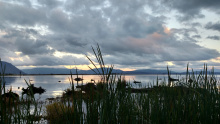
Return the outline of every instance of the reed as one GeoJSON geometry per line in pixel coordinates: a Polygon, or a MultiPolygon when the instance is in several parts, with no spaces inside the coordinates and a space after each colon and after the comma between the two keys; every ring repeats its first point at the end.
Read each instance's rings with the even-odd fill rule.
{"type": "MultiPolygon", "coordinates": [[[[0,61],[0,67],[2,74],[1,72],[0,79],[0,115],[1,115],[0,119],[0,123],[3,124],[17,124],[24,123],[31,124],[39,122],[39,117],[41,117],[40,113],[41,109],[41,106],[38,105],[36,100],[35,100],[34,96],[28,96],[24,98],[23,95],[20,99],[18,95],[11,90],[7,92],[5,86],[6,82],[5,81],[5,73],[6,66],[2,65],[1,59],[0,61]],[[33,112],[30,111],[34,110],[33,111],[33,112]]],[[[27,85],[31,85],[29,84],[31,83],[26,81],[27,85]]]]}
{"type": "Polygon", "coordinates": [[[55,123],[64,123],[66,118],[66,116],[71,115],[73,115],[71,114],[75,111],[74,110],[73,106],[68,106],[64,103],[60,102],[54,102],[54,103],[47,105],[46,106],[47,117],[46,118],[49,122],[50,123],[54,124],[55,123]]]}
{"type": "MultiPolygon", "coordinates": [[[[220,119],[220,97],[219,90],[217,87],[218,82],[214,74],[213,68],[208,76],[207,65],[204,65],[204,69],[198,76],[193,73],[195,72],[189,73],[189,68],[187,64],[186,78],[183,79],[172,85],[165,82],[161,85],[156,88],[152,88],[151,92],[146,92],[132,93],[131,88],[125,88],[127,87],[131,87],[122,77],[121,75],[112,74],[113,66],[109,67],[105,67],[100,48],[101,47],[97,46],[97,51],[93,50],[97,60],[101,69],[99,69],[91,59],[87,55],[87,57],[94,67],[93,71],[101,75],[100,77],[104,79],[100,83],[103,85],[101,89],[101,93],[99,92],[95,94],[91,93],[86,93],[87,97],[84,97],[85,93],[81,93],[77,95],[72,95],[72,105],[74,106],[74,110],[71,123],[117,123],[127,124],[140,123],[210,123],[219,123],[220,119]]],[[[168,67],[168,76],[171,75],[168,67]]]]}
{"type": "MultiPolygon", "coordinates": [[[[94,67],[90,67],[95,73],[100,75],[101,81],[97,83],[96,89],[90,87],[85,93],[81,91],[74,91],[74,82],[73,75],[70,76],[70,89],[66,90],[69,95],[63,98],[58,102],[53,103],[46,106],[46,110],[47,114],[45,118],[48,120],[48,123],[73,123],[82,124],[101,123],[99,124],[108,123],[132,124],[141,123],[147,124],[156,123],[199,123],[204,124],[209,123],[218,124],[220,121],[220,93],[218,87],[219,82],[214,74],[214,68],[209,73],[206,65],[204,65],[204,69],[197,75],[193,72],[189,73],[189,67],[187,64],[186,77],[171,85],[171,82],[162,82],[161,86],[157,79],[156,87],[152,87],[148,92],[141,91],[137,93],[133,93],[131,85],[124,79],[122,75],[117,75],[112,73],[114,65],[106,67],[100,47],[97,45],[96,50],[92,48],[97,60],[97,62],[90,59],[90,57],[86,56],[94,67]]],[[[39,113],[41,110],[33,96],[19,99],[22,101],[27,100],[27,104],[19,104],[19,108],[14,108],[12,113],[7,113],[8,110],[4,102],[5,98],[0,95],[1,119],[1,123],[30,123],[39,122],[34,118],[41,116],[39,113]],[[30,113],[31,108],[34,108],[34,112],[30,113]]],[[[5,89],[4,74],[0,77],[1,85],[1,93],[6,93],[5,89]]],[[[168,67],[167,66],[168,73],[168,77],[171,75],[168,67]]],[[[31,83],[26,82],[29,87],[31,83]]]]}

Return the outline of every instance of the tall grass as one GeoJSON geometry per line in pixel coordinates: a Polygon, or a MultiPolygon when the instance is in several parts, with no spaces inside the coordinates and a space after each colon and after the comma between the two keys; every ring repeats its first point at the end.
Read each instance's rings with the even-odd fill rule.
{"type": "MultiPolygon", "coordinates": [[[[21,98],[17,98],[15,94],[11,90],[7,92],[6,89],[5,84],[6,86],[5,78],[5,74],[6,66],[2,64],[1,59],[0,61],[0,68],[2,73],[0,75],[0,115],[0,123],[3,124],[19,124],[23,123],[32,124],[38,122],[39,122],[40,116],[41,107],[39,106],[38,105],[34,97],[35,96],[28,96],[24,98],[23,95],[21,98]],[[6,95],[4,94],[8,94],[8,96],[6,95]],[[33,109],[33,113],[32,111],[33,109]]],[[[30,83],[26,81],[27,85],[30,85],[30,83]]]]}
{"type": "MultiPolygon", "coordinates": [[[[64,105],[70,105],[74,108],[74,112],[70,114],[66,114],[66,118],[65,122],[72,123],[77,123],[81,124],[86,123],[90,124],[93,123],[101,123],[99,124],[108,123],[132,124],[141,123],[188,123],[211,123],[216,124],[220,122],[220,95],[217,86],[218,82],[214,74],[214,70],[211,70],[211,74],[208,74],[207,67],[208,66],[204,65],[204,69],[199,75],[195,75],[193,71],[189,73],[188,64],[187,67],[186,78],[183,79],[174,84],[162,85],[151,89],[147,92],[132,93],[132,88],[125,88],[127,82],[120,75],[116,75],[112,74],[113,66],[107,67],[105,65],[102,56],[101,51],[99,46],[97,46],[97,51],[93,50],[99,65],[99,68],[95,64],[96,62],[92,61],[87,55],[87,57],[94,67],[94,69],[90,68],[98,74],[100,74],[103,80],[100,82],[103,86],[102,87],[101,92],[95,91],[92,89],[90,90],[94,92],[84,93],[78,93],[77,95],[73,95],[69,98],[69,102],[65,102],[64,105]]],[[[169,70],[168,72],[168,77],[170,75],[169,70]]],[[[73,94],[76,92],[72,92],[73,94]]]]}
{"type": "MultiPolygon", "coordinates": [[[[102,80],[95,85],[97,85],[96,90],[92,88],[84,94],[82,91],[74,91],[74,83],[73,76],[71,73],[70,83],[72,92],[70,96],[63,98],[58,102],[46,106],[47,117],[48,123],[57,123],[95,124],[99,123],[102,124],[110,123],[119,124],[134,124],[138,123],[142,124],[163,123],[199,123],[204,124],[209,123],[218,124],[220,121],[220,94],[217,85],[219,82],[214,74],[214,69],[209,73],[206,65],[204,65],[204,69],[196,76],[193,71],[189,73],[189,69],[187,64],[186,77],[172,85],[168,81],[168,85],[159,85],[157,80],[157,87],[148,89],[148,92],[142,91],[138,93],[133,93],[132,90],[131,85],[119,75],[113,74],[113,65],[106,67],[100,47],[98,45],[96,49],[92,48],[98,62],[91,60],[89,56],[86,56],[94,67],[89,67],[97,74],[99,74],[102,80]],[[98,63],[98,66],[95,64],[98,63]]],[[[40,108],[38,108],[37,104],[31,104],[32,102],[36,103],[34,97],[26,97],[30,101],[25,104],[20,104],[18,109],[15,108],[13,115],[2,111],[8,111],[4,102],[4,97],[0,96],[1,104],[1,123],[35,123],[34,117],[39,115],[40,108]],[[34,105],[34,113],[30,114],[31,105],[34,105]]],[[[4,81],[0,80],[2,85],[1,86],[2,92],[5,93],[4,81]]],[[[168,76],[170,76],[169,67],[168,69],[168,76]]],[[[1,80],[5,77],[2,75],[1,80]]],[[[24,101],[24,98],[20,99],[24,101]]]]}

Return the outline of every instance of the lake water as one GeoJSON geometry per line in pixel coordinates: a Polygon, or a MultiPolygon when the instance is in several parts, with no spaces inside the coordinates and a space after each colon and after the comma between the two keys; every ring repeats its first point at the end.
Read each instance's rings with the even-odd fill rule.
{"type": "MultiPolygon", "coordinates": [[[[10,87],[12,87],[12,91],[18,93],[20,96],[22,92],[22,88],[27,88],[27,83],[26,85],[25,80],[30,83],[37,87],[41,87],[40,86],[45,89],[46,89],[46,92],[40,95],[38,94],[35,95],[35,98],[40,98],[38,99],[45,100],[46,98],[50,98],[52,97],[54,98],[61,95],[64,91],[65,89],[70,88],[70,83],[69,78],[71,78],[71,76],[69,75],[36,75],[32,76],[29,75],[25,76],[7,76],[5,77],[6,85],[6,89],[10,89],[10,87]]],[[[159,82],[160,83],[164,81],[168,82],[167,81],[167,75],[127,75],[122,76],[129,82],[131,83],[133,87],[138,87],[139,84],[134,84],[133,82],[134,80],[143,82],[140,84],[143,86],[149,87],[148,86],[156,85],[157,76],[158,76],[159,82]]],[[[78,76],[84,79],[83,82],[79,82],[79,85],[89,83],[87,82],[91,82],[91,79],[95,80],[97,82],[101,79],[100,76],[96,75],[80,75],[78,76]]],[[[175,75],[171,76],[175,78],[179,78],[182,76],[175,75]]],[[[78,85],[77,84],[76,80],[75,82],[74,80],[74,86],[78,85]]],[[[73,79],[76,78],[76,75],[73,75],[73,79]]]]}

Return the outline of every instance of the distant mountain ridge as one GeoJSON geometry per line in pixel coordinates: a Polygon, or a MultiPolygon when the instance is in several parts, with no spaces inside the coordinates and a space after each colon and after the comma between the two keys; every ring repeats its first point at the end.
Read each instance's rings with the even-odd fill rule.
{"type": "Polygon", "coordinates": [[[74,71],[73,70],[62,68],[34,68],[30,69],[23,69],[21,70],[28,74],[70,74],[70,71],[74,71]]]}
{"type": "MultiPolygon", "coordinates": [[[[124,71],[124,74],[167,74],[167,70],[161,70],[147,69],[138,69],[140,70],[128,71],[124,71]]],[[[176,73],[175,71],[174,73],[176,73]]]]}
{"type": "MultiPolygon", "coordinates": [[[[76,74],[76,69],[59,68],[33,68],[31,69],[25,69],[21,70],[28,74],[68,74],[73,73],[71,74],[76,74]]],[[[94,71],[90,70],[79,70],[78,68],[77,73],[80,74],[96,74],[94,71]]],[[[111,72],[114,73],[121,73],[124,72],[118,69],[115,69],[111,72]]],[[[95,68],[94,70],[97,72],[98,72],[95,68]]],[[[101,69],[98,70],[101,72],[101,69]]]]}
{"type": "Polygon", "coordinates": [[[1,61],[2,66],[2,68],[0,64],[0,72],[2,75],[3,72],[2,71],[5,67],[5,71],[4,74],[18,74],[16,75],[21,74],[26,74],[21,70],[20,70],[16,67],[10,63],[3,61],[1,61]]]}
{"type": "MultiPolygon", "coordinates": [[[[28,74],[68,74],[73,73],[71,74],[76,74],[76,69],[72,69],[60,68],[34,68],[30,69],[25,69],[21,70],[28,74]]],[[[158,70],[148,69],[144,69],[132,71],[123,71],[119,69],[113,69],[112,73],[123,74],[167,74],[167,70],[158,70]]],[[[97,74],[92,70],[78,70],[80,69],[77,70],[78,74],[97,74]]],[[[99,67],[99,72],[102,72],[100,68],[99,67]]],[[[94,70],[97,72],[98,72],[95,68],[94,70]]],[[[175,73],[177,72],[173,72],[171,73],[175,73]]]]}
{"type": "MultiPolygon", "coordinates": [[[[58,68],[40,68],[24,69],[20,70],[16,67],[10,63],[3,61],[0,62],[2,63],[2,68],[1,66],[0,67],[0,72],[2,75],[2,69],[3,66],[4,69],[4,65],[6,67],[5,74],[16,74],[14,75],[23,74],[68,74],[73,73],[71,74],[76,74],[76,69],[58,68]]],[[[163,70],[149,69],[142,69],[131,71],[123,71],[119,69],[113,69],[112,73],[123,74],[167,74],[167,70],[163,70]]],[[[78,74],[97,74],[93,72],[93,70],[79,70],[78,68],[78,74]]],[[[173,71],[170,73],[175,74],[184,74],[187,72],[177,72],[173,71]]],[[[218,71],[215,71],[215,74],[220,74],[220,70],[216,70],[218,71]]],[[[199,70],[193,72],[196,74],[198,74],[202,71],[197,71],[199,70]]],[[[102,72],[100,68],[99,67],[98,71],[101,72],[102,72]]],[[[98,72],[96,69],[93,69],[97,72],[98,72]]],[[[189,73],[191,73],[190,71],[189,73]]]]}
{"type": "MultiPolygon", "coordinates": [[[[76,74],[76,69],[59,68],[33,68],[31,69],[23,69],[22,71],[26,73],[27,74],[68,74],[73,73],[71,74],[76,74]]],[[[113,69],[112,73],[123,74],[166,74],[168,73],[167,70],[163,70],[149,69],[142,69],[131,71],[123,71],[119,69],[113,69]]],[[[95,73],[91,70],[79,70],[78,68],[78,74],[97,74],[95,73]]],[[[187,72],[179,72],[171,71],[171,74],[184,74],[187,72]]],[[[202,71],[194,71],[195,74],[198,74],[202,71]]],[[[220,74],[219,72],[215,72],[215,74],[220,74]]],[[[100,68],[98,69],[101,73],[102,72],[100,68]]],[[[193,72],[189,72],[190,75],[193,72]]],[[[95,68],[94,70],[97,72],[97,71],[95,68]]]]}

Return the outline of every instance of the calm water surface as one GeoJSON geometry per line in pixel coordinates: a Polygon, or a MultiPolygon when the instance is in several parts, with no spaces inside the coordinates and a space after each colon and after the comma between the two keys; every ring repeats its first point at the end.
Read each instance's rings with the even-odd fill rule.
{"type": "MultiPolygon", "coordinates": [[[[65,89],[69,88],[70,87],[70,83],[69,78],[71,78],[70,75],[37,75],[33,76],[7,76],[5,77],[6,85],[6,89],[10,89],[10,87],[12,87],[12,91],[18,93],[20,96],[22,92],[22,88],[27,88],[27,83],[26,85],[25,80],[30,83],[37,87],[41,87],[40,86],[45,89],[46,89],[46,92],[40,95],[36,94],[35,97],[36,98],[40,98],[38,99],[44,100],[47,98],[56,97],[61,95],[65,89]]],[[[138,84],[134,84],[133,82],[134,80],[143,82],[140,84],[143,86],[151,86],[156,84],[157,76],[157,75],[125,75],[124,78],[134,86],[132,87],[138,87],[138,84]]],[[[78,76],[84,79],[83,82],[79,82],[79,85],[91,82],[91,79],[95,80],[97,82],[101,79],[100,76],[96,75],[80,75],[78,76]]],[[[168,82],[167,81],[167,75],[158,75],[159,82],[160,83],[164,81],[168,82]]],[[[175,78],[179,78],[182,76],[171,76],[175,78]]],[[[74,83],[75,87],[77,84],[77,83],[75,80],[74,83]]],[[[73,75],[73,79],[76,78],[76,75],[73,75]]]]}

